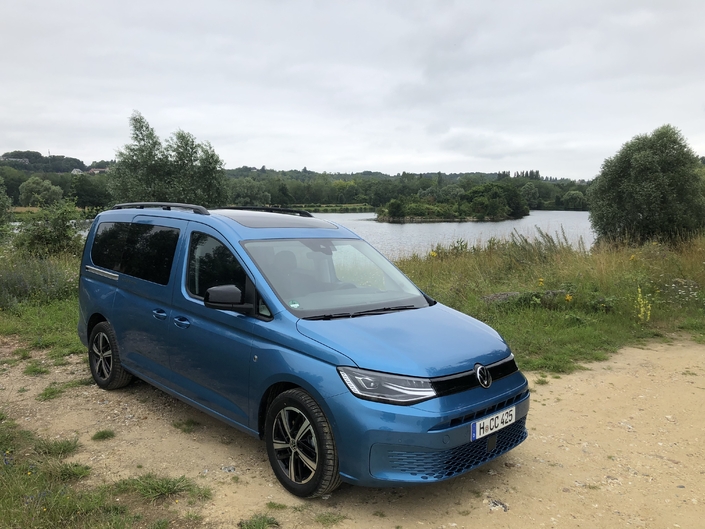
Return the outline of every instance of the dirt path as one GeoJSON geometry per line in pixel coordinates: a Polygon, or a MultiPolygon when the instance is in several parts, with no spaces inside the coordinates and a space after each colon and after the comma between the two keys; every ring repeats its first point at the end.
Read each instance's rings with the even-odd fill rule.
{"type": "MultiPolygon", "coordinates": [[[[85,359],[75,358],[42,377],[22,375],[23,362],[0,373],[0,407],[24,427],[50,437],[79,437],[82,447],[73,460],[92,466],[92,483],[101,483],[149,472],[172,476],[185,475],[214,490],[214,498],[201,510],[206,526],[230,527],[258,512],[269,512],[284,527],[322,527],[320,515],[330,512],[329,521],[345,516],[335,527],[352,528],[482,527],[523,528],[543,527],[588,528],[640,527],[653,528],[704,528],[705,520],[705,346],[682,340],[667,344],[653,344],[644,349],[626,348],[605,363],[591,364],[587,370],[558,378],[547,377],[542,385],[537,374],[530,374],[532,405],[528,421],[530,436],[520,447],[477,471],[444,483],[411,488],[364,489],[344,485],[329,498],[303,502],[281,489],[269,468],[263,443],[225,426],[139,381],[120,391],[106,392],[92,386],[73,388],[58,398],[41,403],[34,398],[52,382],[88,377],[85,359]],[[172,422],[188,418],[201,423],[190,435],[172,427],[172,422]],[[107,441],[91,441],[91,436],[100,429],[113,429],[117,437],[107,441]],[[267,501],[282,504],[288,508],[267,511],[267,501]]],[[[5,339],[0,342],[0,357],[9,357],[14,344],[5,339]]]]}

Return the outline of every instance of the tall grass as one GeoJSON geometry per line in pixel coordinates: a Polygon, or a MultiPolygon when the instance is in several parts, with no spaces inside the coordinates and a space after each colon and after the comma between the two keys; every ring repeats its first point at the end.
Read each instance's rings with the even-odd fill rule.
{"type": "Polygon", "coordinates": [[[78,258],[72,255],[61,255],[42,258],[33,257],[13,251],[10,246],[1,246],[0,251],[0,310],[13,310],[22,302],[44,303],[49,301],[65,299],[76,296],[78,285],[78,271],[79,263],[78,258]]]}
{"type": "Polygon", "coordinates": [[[490,239],[486,244],[471,246],[461,240],[447,247],[438,247],[423,256],[416,255],[397,261],[398,266],[428,294],[451,307],[471,315],[495,327],[505,338],[524,368],[565,372],[573,370],[582,362],[602,359],[621,346],[686,328],[698,337],[705,333],[705,299],[700,287],[705,284],[705,236],[674,247],[652,242],[638,247],[597,246],[589,250],[583,245],[571,246],[564,236],[551,236],[540,231],[536,239],[529,239],[516,233],[506,240],[490,239]]]}

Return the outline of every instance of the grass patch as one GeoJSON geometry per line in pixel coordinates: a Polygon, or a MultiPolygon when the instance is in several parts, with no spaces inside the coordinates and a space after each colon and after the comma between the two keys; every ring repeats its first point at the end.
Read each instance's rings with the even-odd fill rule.
{"type": "Polygon", "coordinates": [[[31,358],[31,352],[28,350],[24,348],[17,348],[12,352],[13,356],[15,356],[20,360],[27,360],[31,358]]]}
{"type": "Polygon", "coordinates": [[[271,501],[266,504],[266,505],[268,509],[273,510],[284,510],[288,508],[287,505],[271,501]]]}
{"type": "Polygon", "coordinates": [[[94,383],[92,377],[85,377],[87,378],[78,379],[62,383],[53,382],[36,397],[36,400],[41,401],[47,401],[59,397],[64,393],[66,389],[78,387],[83,387],[94,383]]]}
{"type": "Polygon", "coordinates": [[[63,458],[75,452],[79,448],[78,438],[73,439],[57,440],[52,441],[50,440],[39,439],[35,442],[34,447],[35,452],[41,455],[48,456],[55,458],[63,458]]]}
{"type": "Polygon", "coordinates": [[[46,401],[51,400],[58,397],[64,393],[64,389],[56,383],[52,383],[47,387],[38,395],[37,394],[36,400],[41,401],[46,401]]]}
{"type": "Polygon", "coordinates": [[[279,527],[280,525],[278,521],[274,518],[268,515],[264,514],[255,514],[250,518],[246,520],[242,520],[236,525],[241,529],[267,529],[273,527],[279,527]]]}
{"type": "Polygon", "coordinates": [[[40,439],[30,432],[19,429],[15,423],[3,415],[0,421],[0,452],[2,459],[0,470],[0,527],[31,529],[41,529],[53,527],[67,527],[84,529],[95,528],[130,528],[134,519],[124,508],[115,502],[108,487],[101,487],[88,489],[74,488],[73,484],[89,475],[90,468],[82,464],[60,462],[60,458],[72,453],[78,446],[77,441],[48,441],[40,439]]]}
{"type": "Polygon", "coordinates": [[[50,370],[42,365],[38,360],[32,360],[25,368],[23,371],[24,374],[30,376],[40,376],[45,374],[49,374],[50,370]]]}
{"type": "Polygon", "coordinates": [[[192,433],[196,428],[200,426],[200,424],[198,421],[191,419],[187,419],[182,421],[173,421],[172,426],[180,430],[185,433],[192,433]]]}
{"type": "Polygon", "coordinates": [[[130,478],[119,482],[115,485],[117,492],[134,492],[144,499],[152,503],[162,500],[185,494],[194,499],[201,500],[206,500],[212,498],[212,491],[208,488],[200,487],[191,480],[183,476],[177,478],[161,477],[149,473],[136,478],[130,478]]]}
{"type": "Polygon", "coordinates": [[[90,438],[95,441],[100,441],[110,439],[115,437],[115,432],[112,430],[101,430],[97,432],[90,438]]]}
{"type": "Polygon", "coordinates": [[[17,305],[13,310],[0,310],[0,334],[7,335],[16,335],[33,349],[48,349],[48,357],[53,360],[64,358],[69,355],[85,353],[85,348],[77,337],[76,329],[78,318],[78,298],[74,296],[68,299],[54,300],[45,303],[33,302],[24,302],[17,305]]]}
{"type": "Polygon", "coordinates": [[[348,517],[340,513],[331,512],[330,510],[325,512],[319,513],[315,516],[315,521],[325,527],[330,527],[338,524],[348,517]]]}

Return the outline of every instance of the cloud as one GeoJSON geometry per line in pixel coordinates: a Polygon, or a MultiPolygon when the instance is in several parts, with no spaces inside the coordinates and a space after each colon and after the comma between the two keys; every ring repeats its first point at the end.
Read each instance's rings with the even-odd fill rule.
{"type": "Polygon", "coordinates": [[[592,178],[603,160],[634,135],[670,123],[680,128],[695,150],[705,155],[705,70],[697,66],[703,61],[705,4],[699,1],[622,3],[599,0],[588,2],[534,1],[475,2],[271,0],[182,2],[150,1],[92,2],[77,0],[54,3],[31,1],[9,3],[0,24],[2,62],[0,151],[23,149],[58,152],[90,161],[109,158],[129,140],[128,117],[138,109],[163,138],[180,128],[212,143],[229,167],[246,165],[340,171],[371,169],[395,173],[403,171],[481,171],[538,169],[547,175],[592,178]]]}

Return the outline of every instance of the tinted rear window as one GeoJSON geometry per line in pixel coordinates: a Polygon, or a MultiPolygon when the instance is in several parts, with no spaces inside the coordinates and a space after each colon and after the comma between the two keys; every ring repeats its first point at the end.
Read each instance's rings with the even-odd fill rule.
{"type": "Polygon", "coordinates": [[[176,228],[146,224],[109,222],[100,224],[96,232],[91,255],[94,264],[101,267],[162,285],[168,284],[180,230],[176,228]]]}

